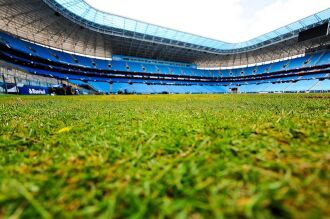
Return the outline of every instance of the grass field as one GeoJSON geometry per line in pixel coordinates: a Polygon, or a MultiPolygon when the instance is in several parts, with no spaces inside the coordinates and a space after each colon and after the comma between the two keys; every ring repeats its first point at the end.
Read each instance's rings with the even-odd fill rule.
{"type": "Polygon", "coordinates": [[[166,95],[154,96],[110,96],[88,97],[32,97],[0,96],[0,218],[187,218],[330,218],[330,95],[166,95]]]}

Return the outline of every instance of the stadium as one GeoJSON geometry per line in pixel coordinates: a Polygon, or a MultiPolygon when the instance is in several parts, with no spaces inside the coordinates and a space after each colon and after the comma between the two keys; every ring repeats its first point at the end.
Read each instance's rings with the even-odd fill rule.
{"type": "Polygon", "coordinates": [[[0,218],[236,218],[329,218],[330,146],[330,37],[329,33],[330,7],[324,10],[244,42],[230,43],[141,21],[99,10],[82,0],[0,0],[0,120],[0,218]]]}

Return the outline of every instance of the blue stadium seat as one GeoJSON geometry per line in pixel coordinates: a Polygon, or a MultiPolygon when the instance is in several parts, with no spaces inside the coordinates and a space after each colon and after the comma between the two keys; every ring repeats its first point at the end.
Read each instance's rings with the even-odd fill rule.
{"type": "Polygon", "coordinates": [[[31,49],[30,51],[26,46],[24,41],[17,39],[9,35],[2,32],[0,32],[0,36],[1,42],[5,43],[8,46],[13,49],[17,51],[23,52],[23,53],[32,55],[31,49]]]}
{"type": "Polygon", "coordinates": [[[286,70],[289,63],[288,61],[279,61],[281,62],[276,62],[272,64],[269,66],[270,68],[269,72],[276,72],[286,70]]]}
{"type": "Polygon", "coordinates": [[[133,86],[134,93],[141,94],[149,94],[153,93],[153,91],[150,86],[144,83],[135,83],[131,86],[133,86]]]}
{"type": "Polygon", "coordinates": [[[288,87],[285,90],[285,91],[290,92],[296,92],[309,91],[314,88],[313,87],[317,85],[318,81],[319,80],[304,80],[293,83],[288,87]]]}
{"type": "Polygon", "coordinates": [[[111,70],[117,71],[121,71],[125,72],[128,71],[127,67],[130,67],[126,65],[126,62],[121,61],[117,61],[113,60],[111,63],[111,70]]]}
{"type": "Polygon", "coordinates": [[[327,51],[321,58],[317,63],[317,65],[325,65],[330,64],[330,51],[327,51]]]}
{"type": "Polygon", "coordinates": [[[97,68],[103,70],[109,70],[111,65],[111,61],[98,59],[95,59],[96,67],[97,68]]]}
{"type": "Polygon", "coordinates": [[[170,89],[168,88],[171,86],[161,85],[150,85],[150,89],[151,88],[153,92],[151,92],[157,94],[166,93],[170,93],[170,89]]]}
{"type": "Polygon", "coordinates": [[[277,83],[273,84],[269,84],[271,85],[267,87],[264,91],[269,93],[273,93],[271,92],[276,93],[281,92],[281,93],[285,91],[287,87],[288,88],[291,84],[292,83],[277,83]]]}
{"type": "Polygon", "coordinates": [[[288,65],[288,68],[286,69],[290,69],[289,70],[302,68],[304,64],[304,62],[308,60],[308,58],[304,57],[300,57],[302,58],[291,59],[288,65]]]}
{"type": "Polygon", "coordinates": [[[88,84],[97,91],[101,93],[110,93],[110,83],[102,82],[98,82],[88,81],[88,84]]]}
{"type": "Polygon", "coordinates": [[[242,85],[240,88],[240,92],[243,93],[255,93],[266,92],[267,88],[271,86],[273,84],[267,83],[263,83],[265,84],[254,84],[242,85]]]}
{"type": "Polygon", "coordinates": [[[255,75],[256,74],[262,74],[269,73],[270,69],[270,65],[268,64],[264,65],[261,65],[257,67],[255,75]]]}
{"type": "Polygon", "coordinates": [[[311,88],[312,91],[325,92],[330,92],[330,79],[326,79],[326,80],[319,81],[313,88],[311,88]]]}
{"type": "Polygon", "coordinates": [[[127,83],[113,83],[110,90],[113,92],[111,93],[116,93],[120,92],[125,93],[134,93],[134,89],[133,86],[127,83]]]}

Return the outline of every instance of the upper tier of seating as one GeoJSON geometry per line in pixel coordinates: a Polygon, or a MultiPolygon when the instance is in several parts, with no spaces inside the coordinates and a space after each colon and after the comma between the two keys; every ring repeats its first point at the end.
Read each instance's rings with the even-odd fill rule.
{"type": "Polygon", "coordinates": [[[53,65],[60,64],[61,66],[76,67],[82,68],[82,69],[107,71],[118,72],[127,72],[133,74],[138,73],[162,75],[168,75],[215,78],[227,78],[258,75],[262,75],[272,73],[290,71],[307,67],[330,65],[330,51],[320,52],[312,54],[308,54],[303,57],[256,66],[250,67],[221,70],[205,70],[189,67],[181,67],[164,64],[156,64],[119,60],[110,60],[86,57],[79,55],[73,54],[52,49],[18,39],[5,33],[0,32],[0,44],[9,51],[3,51],[9,53],[14,51],[27,56],[37,58],[44,61],[49,65],[53,65]]]}

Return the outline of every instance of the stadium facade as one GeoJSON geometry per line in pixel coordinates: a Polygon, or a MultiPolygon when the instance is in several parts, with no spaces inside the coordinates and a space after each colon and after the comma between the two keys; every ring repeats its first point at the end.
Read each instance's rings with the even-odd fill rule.
{"type": "Polygon", "coordinates": [[[244,93],[277,92],[330,92],[330,43],[329,30],[330,8],[248,41],[234,44],[195,35],[103,12],[95,9],[82,0],[0,0],[1,9],[0,56],[1,76],[0,83],[2,91],[21,92],[22,87],[31,86],[39,94],[38,87],[42,88],[64,83],[73,85],[82,90],[106,93],[221,93],[240,92],[244,93]]]}

